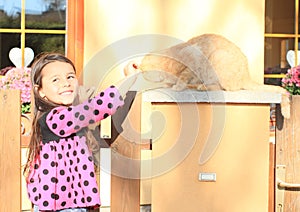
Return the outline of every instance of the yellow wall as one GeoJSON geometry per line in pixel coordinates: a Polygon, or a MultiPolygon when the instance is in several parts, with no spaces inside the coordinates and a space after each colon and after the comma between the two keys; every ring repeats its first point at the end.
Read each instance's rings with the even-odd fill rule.
{"type": "MultiPolygon", "coordinates": [[[[248,57],[251,76],[257,81],[263,82],[264,53],[264,1],[260,0],[243,1],[237,0],[226,0],[222,1],[216,0],[128,0],[89,0],[85,2],[85,18],[84,63],[86,68],[85,72],[93,68],[92,72],[109,72],[108,68],[114,65],[115,61],[111,61],[112,57],[116,56],[117,60],[124,60],[128,58],[118,58],[118,53],[124,49],[115,49],[107,58],[99,56],[99,52],[103,51],[104,48],[120,40],[133,36],[147,34],[153,34],[167,35],[177,39],[185,41],[192,37],[205,33],[217,33],[223,35],[237,44],[248,57]],[[112,63],[108,67],[102,64],[101,61],[107,64],[112,63]],[[100,57],[96,59],[99,63],[91,61],[96,57],[100,57]],[[94,63],[89,66],[89,63],[94,63]]],[[[87,82],[95,80],[100,81],[99,79],[93,79],[93,74],[84,76],[84,81],[87,82]]],[[[156,48],[162,48],[169,44],[164,44],[156,48]]],[[[140,45],[146,45],[144,42],[140,45]]],[[[114,76],[112,80],[116,79],[114,76]]]]}

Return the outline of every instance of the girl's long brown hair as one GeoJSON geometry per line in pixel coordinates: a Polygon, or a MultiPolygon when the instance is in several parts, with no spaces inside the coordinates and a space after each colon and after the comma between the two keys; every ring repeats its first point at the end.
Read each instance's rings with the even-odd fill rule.
{"type": "MultiPolygon", "coordinates": [[[[38,91],[42,86],[42,77],[41,73],[43,69],[47,64],[58,61],[68,63],[72,66],[76,74],[75,66],[72,61],[63,55],[58,53],[43,53],[36,56],[36,57],[33,63],[31,71],[31,80],[34,98],[34,106],[32,126],[31,132],[31,136],[29,145],[29,149],[27,161],[24,168],[24,175],[28,177],[29,170],[32,162],[36,159],[40,152],[40,142],[42,138],[38,121],[41,116],[46,112],[60,105],[58,105],[52,102],[46,100],[40,96],[38,91]]],[[[92,137],[91,139],[91,133],[87,133],[87,141],[88,146],[94,148],[98,148],[97,141],[92,137]]]]}

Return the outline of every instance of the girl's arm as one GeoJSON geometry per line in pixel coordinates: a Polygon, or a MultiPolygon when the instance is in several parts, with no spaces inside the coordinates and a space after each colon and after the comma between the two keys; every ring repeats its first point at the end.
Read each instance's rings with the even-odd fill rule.
{"type": "Polygon", "coordinates": [[[122,97],[120,93],[116,87],[112,86],[101,92],[93,98],[87,100],[82,103],[75,106],[66,107],[62,106],[54,109],[50,111],[46,118],[46,122],[50,130],[57,135],[62,137],[66,137],[72,134],[89,125],[99,121],[115,113],[119,107],[123,106],[124,102],[122,97]]]}

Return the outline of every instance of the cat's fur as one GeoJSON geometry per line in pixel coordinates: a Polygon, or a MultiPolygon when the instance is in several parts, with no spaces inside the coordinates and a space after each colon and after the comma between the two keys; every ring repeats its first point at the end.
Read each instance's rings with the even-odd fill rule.
{"type": "Polygon", "coordinates": [[[140,65],[137,68],[144,72],[144,78],[151,81],[163,83],[165,85],[171,87],[175,90],[182,90],[187,88],[205,91],[210,90],[216,90],[235,91],[243,89],[275,92],[282,94],[281,110],[284,117],[289,118],[290,114],[289,97],[286,91],[282,87],[269,85],[260,84],[252,80],[248,68],[248,60],[239,47],[221,35],[213,34],[204,34],[193,38],[185,42],[160,51],[148,54],[143,57],[140,65]]]}

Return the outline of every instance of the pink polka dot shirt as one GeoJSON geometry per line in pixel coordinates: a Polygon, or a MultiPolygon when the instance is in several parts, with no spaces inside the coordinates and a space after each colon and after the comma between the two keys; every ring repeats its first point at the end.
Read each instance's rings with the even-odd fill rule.
{"type": "Polygon", "coordinates": [[[124,102],[117,89],[113,86],[111,86],[97,96],[82,103],[76,106],[65,107],[63,106],[55,108],[43,115],[39,121],[41,128],[42,140],[40,144],[40,153],[38,158],[36,158],[30,169],[29,175],[27,181],[27,189],[29,198],[33,204],[38,206],[40,210],[59,210],[69,208],[92,208],[100,206],[100,197],[94,169],[93,157],[87,146],[85,134],[83,132],[88,125],[99,121],[115,113],[118,108],[124,104],[124,102]]]}

